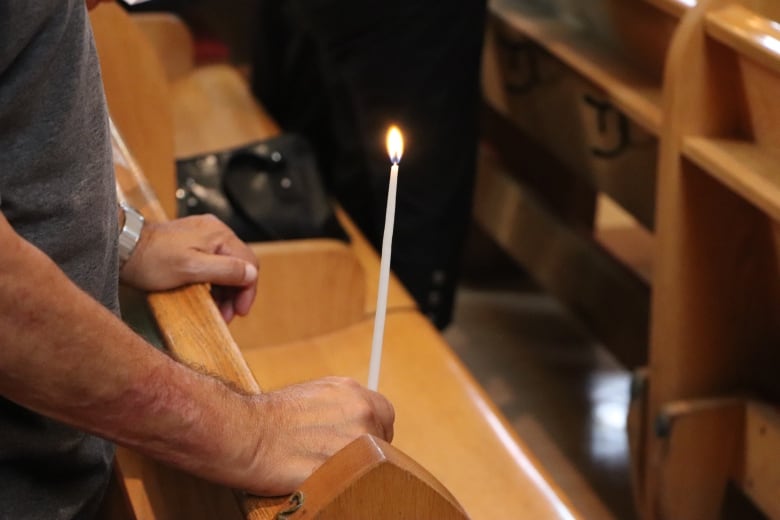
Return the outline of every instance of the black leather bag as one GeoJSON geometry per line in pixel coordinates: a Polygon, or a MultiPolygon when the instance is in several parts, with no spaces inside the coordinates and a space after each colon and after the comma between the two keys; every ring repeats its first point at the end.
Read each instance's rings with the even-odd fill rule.
{"type": "Polygon", "coordinates": [[[322,182],[311,147],[305,139],[292,133],[283,135],[235,149],[177,161],[177,195],[179,216],[210,213],[222,220],[243,240],[249,242],[310,238],[334,238],[348,241],[348,236],[338,223],[322,182]]]}

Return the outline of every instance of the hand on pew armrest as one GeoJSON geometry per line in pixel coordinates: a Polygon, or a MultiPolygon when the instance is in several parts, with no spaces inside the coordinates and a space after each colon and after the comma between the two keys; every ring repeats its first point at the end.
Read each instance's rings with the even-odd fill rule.
{"type": "Polygon", "coordinates": [[[165,222],[152,222],[143,226],[139,239],[131,255],[121,269],[121,280],[134,288],[149,292],[167,290],[193,283],[212,283],[212,294],[224,320],[229,324],[235,315],[244,316],[248,313],[255,299],[257,278],[257,259],[250,249],[224,224],[211,215],[198,215],[165,222]]]}
{"type": "MultiPolygon", "coordinates": [[[[168,447],[172,455],[134,443],[129,444],[203,477],[255,493],[272,496],[292,492],[310,473],[330,456],[356,438],[367,433],[388,441],[393,437],[394,410],[386,398],[361,386],[353,380],[341,377],[326,377],[262,394],[217,313],[204,284],[177,288],[171,285],[176,276],[185,275],[177,281],[182,284],[214,280],[214,272],[201,279],[200,267],[223,249],[240,257],[256,258],[224,225],[209,217],[166,222],[165,215],[116,128],[112,126],[115,153],[121,156],[116,168],[118,184],[131,203],[144,210],[145,217],[166,239],[150,238],[148,244],[133,252],[125,267],[127,276],[136,282],[141,281],[140,288],[164,290],[148,295],[149,305],[165,337],[167,346],[181,361],[222,377],[242,391],[210,381],[217,399],[223,399],[224,409],[216,414],[213,407],[199,408],[200,402],[188,403],[201,415],[199,423],[209,424],[229,410],[231,419],[215,431],[215,440],[210,450],[218,457],[207,460],[189,455],[186,432],[180,439],[173,435],[168,447]],[[147,277],[140,271],[153,268],[159,274],[158,253],[177,240],[169,232],[177,229],[176,222],[194,223],[206,222],[207,246],[198,246],[213,254],[198,253],[196,262],[187,259],[188,269],[175,269],[161,278],[147,277]],[[177,440],[182,442],[184,455],[175,449],[177,440]],[[232,437],[234,442],[225,444],[225,436],[232,437]],[[219,464],[222,460],[229,461],[224,468],[219,464]]],[[[204,229],[186,230],[187,240],[197,239],[204,229]]],[[[187,387],[193,394],[202,395],[204,385],[193,384],[187,387]]],[[[189,241],[183,243],[168,249],[178,250],[187,249],[189,241]]],[[[254,293],[254,278],[249,285],[254,293]]]]}

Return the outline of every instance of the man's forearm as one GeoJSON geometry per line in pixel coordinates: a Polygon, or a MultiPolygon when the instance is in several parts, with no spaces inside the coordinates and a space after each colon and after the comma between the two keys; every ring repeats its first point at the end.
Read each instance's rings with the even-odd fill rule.
{"type": "Polygon", "coordinates": [[[238,436],[239,427],[246,433],[254,430],[243,424],[252,417],[246,399],[215,379],[197,373],[179,364],[147,344],[100,304],[79,289],[41,252],[14,233],[0,214],[0,386],[0,394],[22,405],[76,427],[106,437],[187,470],[229,484],[236,483],[254,454],[256,440],[238,436]]]}

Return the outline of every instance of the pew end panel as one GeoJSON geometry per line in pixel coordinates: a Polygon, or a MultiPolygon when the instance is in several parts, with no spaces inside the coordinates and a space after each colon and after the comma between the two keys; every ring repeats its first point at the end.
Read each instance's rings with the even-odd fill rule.
{"type": "MultiPolygon", "coordinates": [[[[670,404],[680,401],[704,401],[737,391],[778,402],[780,396],[776,375],[780,360],[780,263],[776,241],[780,210],[780,160],[776,92],[780,84],[780,56],[770,44],[779,33],[757,1],[702,0],[685,17],[670,51],[664,106],[669,121],[662,137],[657,218],[659,238],[653,301],[653,321],[644,460],[645,514],[648,518],[718,518],[723,486],[731,473],[712,459],[698,469],[704,473],[691,473],[708,448],[683,426],[677,437],[680,447],[691,443],[693,448],[668,451],[670,444],[652,433],[653,424],[670,404]],[[674,490],[682,481],[687,484],[687,497],[674,490]]],[[[692,432],[701,432],[698,420],[707,425],[730,446],[735,420],[733,414],[709,408],[688,422],[692,432]]],[[[773,511],[759,501],[764,511],[773,511]]]]}
{"type": "MultiPolygon", "coordinates": [[[[290,520],[307,519],[335,520],[354,517],[358,509],[362,518],[389,520],[396,518],[424,518],[448,520],[468,520],[467,516],[455,498],[429,473],[413,460],[389,444],[373,437],[363,436],[354,441],[330,459],[313,473],[278,511],[276,518],[283,515],[290,520]]],[[[262,520],[266,516],[254,514],[250,511],[247,520],[262,520]]]]}

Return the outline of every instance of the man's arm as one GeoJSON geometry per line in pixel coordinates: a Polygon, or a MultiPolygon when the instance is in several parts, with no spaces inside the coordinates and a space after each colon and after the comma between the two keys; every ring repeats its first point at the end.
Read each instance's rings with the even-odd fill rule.
{"type": "Polygon", "coordinates": [[[364,432],[392,439],[393,409],[387,400],[350,380],[339,378],[324,379],[257,396],[240,395],[218,380],[184,367],[144,342],[110,312],[71,283],[48,257],[16,234],[0,212],[0,394],[28,408],[71,425],[105,437],[213,481],[265,495],[290,492],[330,455],[364,432]]]}

